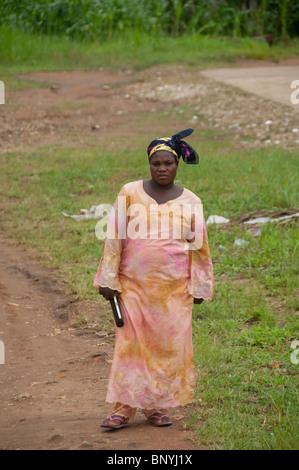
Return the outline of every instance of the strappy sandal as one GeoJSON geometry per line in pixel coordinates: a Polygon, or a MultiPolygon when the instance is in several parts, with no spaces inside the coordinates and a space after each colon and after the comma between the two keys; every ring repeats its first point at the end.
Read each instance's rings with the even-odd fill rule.
{"type": "Polygon", "coordinates": [[[171,419],[166,415],[161,413],[153,413],[148,419],[149,423],[153,425],[154,426],[160,427],[163,426],[170,426],[172,423],[171,419]],[[164,420],[163,422],[163,418],[167,418],[167,420],[164,420]]]}
{"type": "Polygon", "coordinates": [[[115,415],[110,416],[99,426],[113,429],[118,429],[129,426],[128,418],[126,418],[120,415],[115,414],[115,415]],[[120,421],[120,424],[112,424],[112,423],[117,420],[120,421]]]}

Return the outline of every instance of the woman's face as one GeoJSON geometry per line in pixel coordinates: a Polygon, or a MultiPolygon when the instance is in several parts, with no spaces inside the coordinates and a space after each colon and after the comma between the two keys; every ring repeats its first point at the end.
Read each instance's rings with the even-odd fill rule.
{"type": "Polygon", "coordinates": [[[154,153],[150,160],[150,169],[152,178],[157,184],[162,185],[167,185],[173,182],[176,176],[178,166],[178,162],[173,154],[165,150],[161,150],[154,153]]]}

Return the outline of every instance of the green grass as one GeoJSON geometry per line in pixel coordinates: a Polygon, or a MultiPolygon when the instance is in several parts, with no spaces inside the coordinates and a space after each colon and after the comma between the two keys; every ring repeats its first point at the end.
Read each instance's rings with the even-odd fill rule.
{"type": "Polygon", "coordinates": [[[298,35],[298,8],[295,3],[288,0],[273,0],[269,2],[264,0],[258,4],[245,5],[231,0],[217,2],[210,0],[204,0],[195,3],[178,0],[157,2],[157,0],[94,0],[58,0],[51,2],[44,0],[19,0],[15,2],[11,0],[2,0],[0,7],[0,22],[4,23],[11,27],[18,26],[24,31],[35,32],[42,32],[46,34],[63,34],[69,37],[87,41],[110,38],[121,35],[128,30],[151,33],[156,35],[163,33],[169,36],[176,36],[185,31],[192,32],[197,31],[222,36],[226,35],[234,37],[263,35],[269,33],[276,39],[281,38],[285,40],[289,37],[298,35]]]}
{"type": "Polygon", "coordinates": [[[267,43],[248,38],[220,38],[195,34],[178,37],[167,37],[129,31],[120,37],[105,41],[97,41],[90,43],[76,42],[64,37],[51,36],[22,33],[2,25],[0,29],[0,73],[7,71],[15,72],[37,70],[63,70],[109,68],[121,68],[140,69],[155,65],[171,63],[180,63],[200,66],[204,68],[219,65],[219,62],[230,66],[235,59],[241,58],[254,59],[268,59],[277,60],[290,57],[298,56],[299,40],[295,39],[289,42],[287,46],[280,44],[270,47],[267,43]]]}
{"type": "Polygon", "coordinates": [[[292,364],[290,359],[292,339],[299,337],[294,318],[286,320],[283,326],[277,326],[275,314],[271,312],[263,291],[263,287],[248,294],[228,283],[224,283],[221,290],[226,292],[216,292],[214,307],[202,308],[203,312],[194,323],[194,337],[196,362],[202,375],[197,392],[199,403],[198,419],[202,422],[196,429],[199,442],[215,449],[276,449],[285,450],[298,449],[298,365],[292,364]],[[245,323],[253,314],[252,307],[256,306],[259,314],[254,323],[245,323]],[[273,360],[277,363],[277,367],[271,366],[273,360]]]}

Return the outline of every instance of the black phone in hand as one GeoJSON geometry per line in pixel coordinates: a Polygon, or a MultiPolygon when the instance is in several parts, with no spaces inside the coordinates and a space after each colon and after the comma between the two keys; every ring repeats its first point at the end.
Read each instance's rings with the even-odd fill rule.
{"type": "Polygon", "coordinates": [[[122,327],[124,324],[123,317],[120,304],[116,296],[110,300],[110,302],[113,313],[115,321],[117,327],[122,327]]]}

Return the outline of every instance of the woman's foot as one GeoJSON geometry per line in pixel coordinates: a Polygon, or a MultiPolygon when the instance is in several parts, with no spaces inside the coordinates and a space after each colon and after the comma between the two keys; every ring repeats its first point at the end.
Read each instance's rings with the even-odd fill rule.
{"type": "Polygon", "coordinates": [[[161,413],[153,413],[148,419],[149,422],[154,426],[160,427],[161,426],[168,426],[172,424],[172,422],[170,418],[166,415],[161,413]]]}
{"type": "Polygon", "coordinates": [[[114,429],[118,429],[129,426],[129,418],[126,418],[120,415],[115,414],[115,415],[110,416],[106,419],[103,422],[100,426],[114,429]]]}

